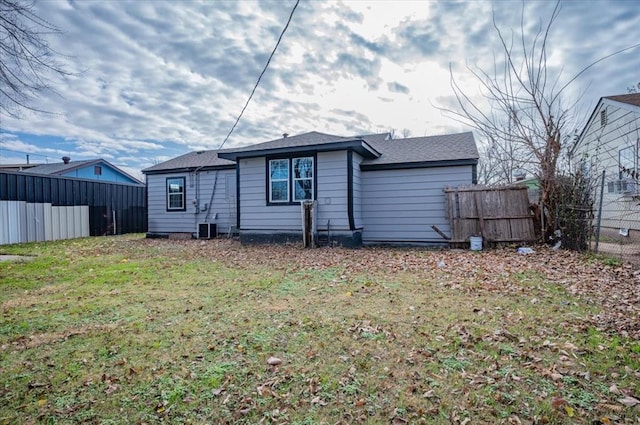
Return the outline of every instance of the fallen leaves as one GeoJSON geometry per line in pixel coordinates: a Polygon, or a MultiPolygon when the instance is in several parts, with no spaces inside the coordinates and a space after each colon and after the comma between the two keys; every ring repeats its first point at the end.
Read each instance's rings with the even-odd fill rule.
{"type": "MultiPolygon", "coordinates": [[[[303,249],[295,245],[270,245],[267,256],[261,246],[239,246],[235,240],[214,239],[199,247],[196,254],[208,258],[216,258],[238,268],[260,265],[265,265],[274,270],[282,269],[282,265],[295,270],[321,270],[339,266],[349,272],[339,276],[333,283],[348,281],[354,276],[379,270],[416,273],[420,275],[437,271],[444,287],[472,293],[486,291],[517,295],[531,295],[529,302],[534,305],[545,301],[544,297],[532,293],[532,289],[523,284],[538,276],[565,287],[570,293],[602,307],[601,311],[591,318],[591,322],[605,330],[640,340],[640,274],[627,264],[608,265],[579,253],[537,246],[534,253],[522,255],[511,249],[486,250],[475,254],[462,250],[426,251],[420,248],[397,250],[382,247],[357,250],[334,248],[303,249]]],[[[169,242],[188,249],[194,245],[194,241],[176,241],[169,242]]],[[[143,240],[144,245],[167,244],[160,240],[143,240]]],[[[353,297],[357,291],[350,288],[342,293],[348,298],[353,297]]]]}
{"type": "Polygon", "coordinates": [[[68,339],[77,336],[83,336],[95,332],[107,332],[116,328],[116,325],[112,324],[97,325],[90,325],[70,328],[59,332],[33,334],[28,336],[21,336],[11,341],[11,346],[7,346],[6,348],[10,347],[16,350],[23,350],[35,348],[44,345],[52,344],[66,341],[68,339]]]}
{"type": "Polygon", "coordinates": [[[618,402],[628,407],[632,407],[640,405],[640,400],[630,396],[626,396],[618,400],[618,402]]]}
{"type": "MultiPolygon", "coordinates": [[[[12,366],[26,377],[6,381],[21,385],[28,402],[11,387],[0,388],[0,396],[12,402],[12,410],[23,403],[31,418],[46,414],[63,422],[81,421],[74,409],[95,410],[101,414],[119,416],[111,405],[122,407],[132,422],[255,423],[300,423],[309,417],[318,423],[389,423],[614,424],[634,424],[640,415],[638,353],[631,337],[638,333],[638,274],[619,266],[608,266],[577,254],[538,248],[526,257],[509,250],[471,252],[384,248],[302,250],[295,246],[243,247],[232,241],[167,241],[141,240],[130,242],[140,253],[113,248],[113,254],[141,265],[139,257],[152,254],[172,264],[158,266],[158,280],[118,284],[117,288],[91,297],[96,315],[75,315],[72,322],[62,304],[47,308],[61,326],[33,327],[20,338],[17,332],[2,342],[1,349],[22,358],[12,366]],[[140,308],[122,301],[135,299],[140,308]],[[74,353],[63,361],[61,352],[74,353]],[[67,407],[65,399],[78,400],[67,407]],[[217,367],[233,362],[234,368],[217,367]]],[[[36,307],[9,299],[12,322],[18,323],[17,307],[39,308],[53,297],[31,292],[28,299],[40,303],[36,307]]],[[[77,298],[69,287],[70,299],[62,302],[83,307],[89,298],[77,298]]],[[[9,364],[12,356],[2,353],[9,364]]]]}
{"type": "Polygon", "coordinates": [[[279,358],[274,356],[270,356],[267,360],[267,364],[271,366],[277,366],[281,364],[282,362],[283,361],[279,358]]]}
{"type": "Polygon", "coordinates": [[[575,411],[571,406],[565,405],[564,407],[565,413],[566,411],[567,416],[571,418],[575,416],[575,411]]]}

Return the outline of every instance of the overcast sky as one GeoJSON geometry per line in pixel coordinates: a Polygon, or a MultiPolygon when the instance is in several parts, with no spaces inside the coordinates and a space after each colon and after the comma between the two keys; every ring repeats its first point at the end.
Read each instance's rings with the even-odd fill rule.
{"type": "MultiPolygon", "coordinates": [[[[69,1],[40,1],[35,12],[65,32],[49,41],[74,75],[56,83],[57,95],[45,95],[34,105],[57,114],[40,115],[26,114],[19,120],[1,116],[0,163],[24,162],[28,152],[32,162],[56,162],[65,154],[76,160],[101,157],[132,172],[193,150],[216,149],[224,139],[248,97],[296,1],[69,1]]],[[[436,108],[453,104],[449,68],[470,95],[478,94],[478,85],[471,77],[466,65],[492,69],[494,53],[501,53],[492,22],[492,12],[504,34],[519,33],[521,16],[529,38],[548,20],[556,3],[550,1],[527,1],[522,15],[523,2],[321,1],[302,0],[277,52],[241,122],[225,146],[232,147],[279,138],[282,133],[296,134],[313,131],[344,135],[408,130],[412,136],[433,135],[470,130],[436,108]]],[[[640,42],[640,9],[636,1],[569,1],[562,3],[560,15],[549,38],[549,62],[554,73],[562,71],[561,82],[569,79],[578,71],[603,56],[640,42]]],[[[626,93],[626,88],[640,81],[640,47],[597,64],[574,83],[570,96],[582,96],[578,107],[583,115],[589,114],[601,96],[626,93]]]]}

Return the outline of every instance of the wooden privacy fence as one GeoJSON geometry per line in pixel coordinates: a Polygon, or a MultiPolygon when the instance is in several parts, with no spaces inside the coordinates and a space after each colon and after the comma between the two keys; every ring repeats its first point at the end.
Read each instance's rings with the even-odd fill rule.
{"type": "Polygon", "coordinates": [[[449,242],[453,244],[460,244],[468,242],[470,236],[482,236],[485,242],[492,243],[506,243],[529,242],[536,240],[533,217],[529,209],[528,191],[526,187],[504,186],[500,187],[470,186],[471,187],[445,188],[446,205],[451,231],[451,238],[449,242]]]}

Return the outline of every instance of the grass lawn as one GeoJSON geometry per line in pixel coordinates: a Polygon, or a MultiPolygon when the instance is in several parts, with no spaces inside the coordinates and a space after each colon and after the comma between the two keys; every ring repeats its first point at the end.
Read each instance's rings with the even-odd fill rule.
{"type": "MultiPolygon", "coordinates": [[[[484,423],[589,424],[640,423],[640,344],[632,320],[618,329],[606,303],[616,298],[603,288],[628,283],[634,272],[614,261],[542,249],[527,257],[508,250],[478,252],[388,248],[304,250],[295,246],[243,247],[231,240],[191,241],[146,240],[141,234],[0,247],[0,253],[35,255],[31,262],[0,262],[0,423],[268,423],[281,424],[392,423],[467,424],[484,423]],[[282,361],[269,365],[270,356],[282,361]]],[[[621,302],[638,307],[617,290],[621,302]]]]}

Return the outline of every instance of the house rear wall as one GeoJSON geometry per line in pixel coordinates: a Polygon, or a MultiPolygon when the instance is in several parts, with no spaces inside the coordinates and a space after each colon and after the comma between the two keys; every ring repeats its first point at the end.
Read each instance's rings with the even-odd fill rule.
{"type": "Polygon", "coordinates": [[[472,183],[472,166],[463,166],[392,170],[362,171],[362,195],[363,243],[445,243],[445,240],[430,227],[435,225],[445,233],[450,234],[450,227],[446,214],[444,188],[448,186],[468,185],[472,183]]]}
{"type": "MultiPolygon", "coordinates": [[[[299,204],[289,205],[267,205],[266,198],[267,185],[266,180],[266,157],[240,159],[240,200],[241,220],[240,227],[242,231],[270,231],[301,232],[301,208],[299,204]]],[[[347,151],[319,152],[316,157],[317,183],[317,226],[320,231],[326,229],[329,219],[331,231],[349,230],[349,225],[347,213],[347,151]]]]}
{"type": "Polygon", "coordinates": [[[207,211],[201,211],[206,203],[210,212],[207,222],[217,224],[218,233],[227,233],[231,225],[235,226],[235,207],[235,187],[226,188],[229,183],[235,181],[235,170],[212,170],[198,172],[199,186],[199,195],[196,194],[197,184],[195,172],[187,173],[153,174],[147,176],[148,198],[148,230],[149,234],[164,235],[171,233],[192,233],[197,234],[197,224],[205,222],[207,211]],[[186,211],[167,211],[166,179],[172,177],[185,177],[185,187],[186,211]],[[196,207],[192,201],[199,197],[200,210],[196,215],[196,207]],[[212,200],[212,194],[216,173],[218,173],[215,192],[212,200]]]}

